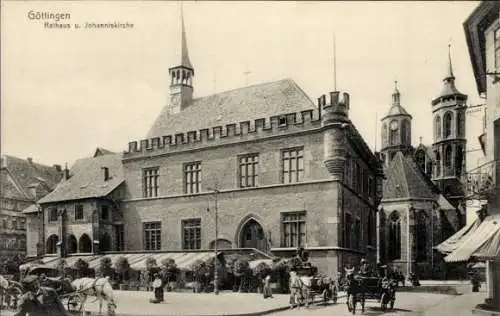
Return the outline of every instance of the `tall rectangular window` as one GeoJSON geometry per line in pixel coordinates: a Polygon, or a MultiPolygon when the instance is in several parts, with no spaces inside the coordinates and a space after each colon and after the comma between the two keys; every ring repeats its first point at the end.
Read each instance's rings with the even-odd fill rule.
{"type": "Polygon", "coordinates": [[[182,221],[183,243],[183,249],[201,249],[201,219],[189,219],[182,221]]]}
{"type": "Polygon", "coordinates": [[[58,214],[57,213],[57,208],[52,208],[50,209],[49,210],[49,221],[57,221],[58,214]]]}
{"type": "Polygon", "coordinates": [[[282,213],[282,247],[297,247],[305,245],[306,237],[306,211],[300,212],[292,212],[282,213]]]}
{"type": "Polygon", "coordinates": [[[109,210],[109,206],[107,205],[102,205],[101,208],[101,220],[109,220],[110,218],[109,210]]]}
{"type": "Polygon", "coordinates": [[[143,196],[146,197],[154,197],[158,196],[159,174],[159,168],[157,167],[155,168],[148,168],[143,170],[143,196]]]}
{"type": "Polygon", "coordinates": [[[239,156],[239,184],[241,188],[249,187],[253,187],[257,186],[258,180],[258,172],[259,154],[248,154],[250,155],[239,156]]]}
{"type": "Polygon", "coordinates": [[[345,234],[344,239],[344,247],[347,248],[351,248],[352,246],[351,240],[352,236],[352,219],[351,214],[347,213],[345,213],[345,226],[344,230],[345,234]]]}
{"type": "Polygon", "coordinates": [[[355,249],[360,249],[361,245],[361,233],[362,235],[361,228],[361,223],[360,219],[356,219],[355,221],[354,228],[354,245],[355,249]]]}
{"type": "Polygon", "coordinates": [[[161,248],[161,222],[149,222],[143,224],[144,248],[144,250],[160,250],[161,248]]]}
{"type": "Polygon", "coordinates": [[[82,220],[84,219],[83,210],[83,206],[84,205],[79,204],[75,205],[75,220],[82,220]]]}
{"type": "Polygon", "coordinates": [[[116,226],[116,250],[118,251],[122,251],[125,249],[124,244],[124,225],[122,224],[116,226]]]}
{"type": "Polygon", "coordinates": [[[193,163],[188,163],[184,165],[184,192],[187,194],[200,193],[201,175],[201,162],[191,162],[193,163]]]}
{"type": "Polygon", "coordinates": [[[292,149],[282,150],[282,183],[294,183],[299,182],[303,180],[304,167],[303,152],[303,148],[296,148],[292,149]]]}
{"type": "Polygon", "coordinates": [[[497,28],[494,32],[494,40],[495,58],[495,68],[498,69],[500,68],[500,28],[497,28]]]}

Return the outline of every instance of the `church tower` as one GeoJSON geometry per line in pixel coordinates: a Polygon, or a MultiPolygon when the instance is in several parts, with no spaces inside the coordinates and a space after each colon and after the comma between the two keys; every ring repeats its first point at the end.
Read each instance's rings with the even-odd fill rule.
{"type": "Polygon", "coordinates": [[[193,97],[193,84],[192,80],[194,75],[194,69],[190,61],[188,53],[187,42],[184,23],[182,4],[181,5],[181,15],[180,46],[177,52],[177,64],[169,69],[170,81],[170,95],[169,108],[172,113],[177,113],[189,105],[193,97]]]}
{"type": "Polygon", "coordinates": [[[411,142],[411,123],[412,117],[401,105],[401,96],[397,86],[397,82],[396,80],[394,91],[392,95],[392,105],[388,112],[381,120],[382,124],[381,131],[381,158],[384,164],[386,168],[399,150],[405,155],[412,151],[411,142]]]}
{"type": "Polygon", "coordinates": [[[445,197],[456,207],[464,197],[464,190],[462,182],[465,170],[466,155],[465,154],[466,147],[465,118],[467,95],[460,93],[455,86],[455,78],[453,72],[450,51],[445,76],[443,80],[444,85],[440,94],[432,101],[433,126],[433,144],[432,146],[435,158],[435,165],[432,180],[439,188],[445,197]]]}

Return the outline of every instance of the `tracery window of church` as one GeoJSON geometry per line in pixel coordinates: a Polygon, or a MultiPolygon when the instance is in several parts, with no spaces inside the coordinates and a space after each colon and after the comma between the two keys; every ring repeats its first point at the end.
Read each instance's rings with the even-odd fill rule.
{"type": "Polygon", "coordinates": [[[446,138],[451,136],[452,130],[452,112],[448,111],[449,112],[446,112],[443,118],[443,125],[444,137],[446,138]]]}
{"type": "Polygon", "coordinates": [[[462,146],[458,146],[456,147],[455,164],[455,177],[456,175],[458,177],[462,175],[463,163],[463,158],[464,154],[462,146]]]}
{"type": "Polygon", "coordinates": [[[434,132],[436,137],[437,138],[441,138],[441,119],[439,115],[438,114],[435,118],[434,132]]]}
{"type": "Polygon", "coordinates": [[[445,175],[451,175],[452,159],[452,149],[451,145],[447,145],[445,148],[444,153],[444,159],[445,175]]]}
{"type": "Polygon", "coordinates": [[[398,123],[396,120],[392,120],[390,124],[389,139],[389,145],[394,145],[397,143],[398,139],[398,123]]]}
{"type": "Polygon", "coordinates": [[[417,164],[422,171],[425,172],[425,154],[423,150],[418,150],[415,155],[415,157],[417,164]]]}
{"type": "Polygon", "coordinates": [[[401,255],[401,218],[399,212],[393,211],[389,217],[389,236],[388,245],[389,247],[388,252],[389,260],[393,260],[400,259],[401,255]]]}
{"type": "Polygon", "coordinates": [[[415,227],[416,249],[417,253],[416,260],[419,261],[427,261],[427,231],[428,233],[427,224],[427,215],[424,211],[420,211],[417,216],[417,221],[415,227]]]}
{"type": "Polygon", "coordinates": [[[465,125],[464,114],[463,112],[457,112],[456,127],[457,138],[458,137],[464,137],[464,129],[465,125]]]}
{"type": "Polygon", "coordinates": [[[435,165],[436,172],[435,173],[438,178],[441,174],[441,156],[439,152],[440,151],[435,151],[436,162],[435,165]]]}

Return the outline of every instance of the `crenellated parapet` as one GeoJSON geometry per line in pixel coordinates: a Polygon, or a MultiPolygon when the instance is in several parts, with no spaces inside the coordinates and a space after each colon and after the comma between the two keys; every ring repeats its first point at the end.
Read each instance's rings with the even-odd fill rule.
{"type": "Polygon", "coordinates": [[[322,111],[322,125],[324,128],[324,163],[326,168],[335,179],[342,181],[343,179],[344,169],[346,157],[346,140],[347,136],[346,127],[348,127],[350,123],[348,115],[350,105],[349,94],[336,91],[337,92],[330,92],[328,102],[325,94],[318,99],[318,104],[322,111]]]}
{"type": "Polygon", "coordinates": [[[313,109],[294,113],[291,113],[248,121],[241,122],[181,133],[129,142],[128,150],[124,154],[124,159],[139,157],[146,155],[155,154],[203,148],[209,146],[215,146],[254,140],[264,137],[284,135],[290,133],[303,131],[308,129],[321,127],[319,110],[313,109]]]}

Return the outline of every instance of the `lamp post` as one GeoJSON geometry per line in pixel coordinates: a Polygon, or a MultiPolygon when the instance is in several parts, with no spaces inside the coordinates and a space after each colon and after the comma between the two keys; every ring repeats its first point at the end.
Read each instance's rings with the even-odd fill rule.
{"type": "Polygon", "coordinates": [[[219,190],[216,188],[209,188],[211,187],[207,188],[207,189],[214,192],[214,196],[215,200],[214,202],[215,206],[215,230],[214,251],[215,256],[214,265],[214,294],[217,295],[219,294],[218,283],[219,275],[218,277],[217,260],[217,251],[218,229],[218,196],[219,190]]]}

